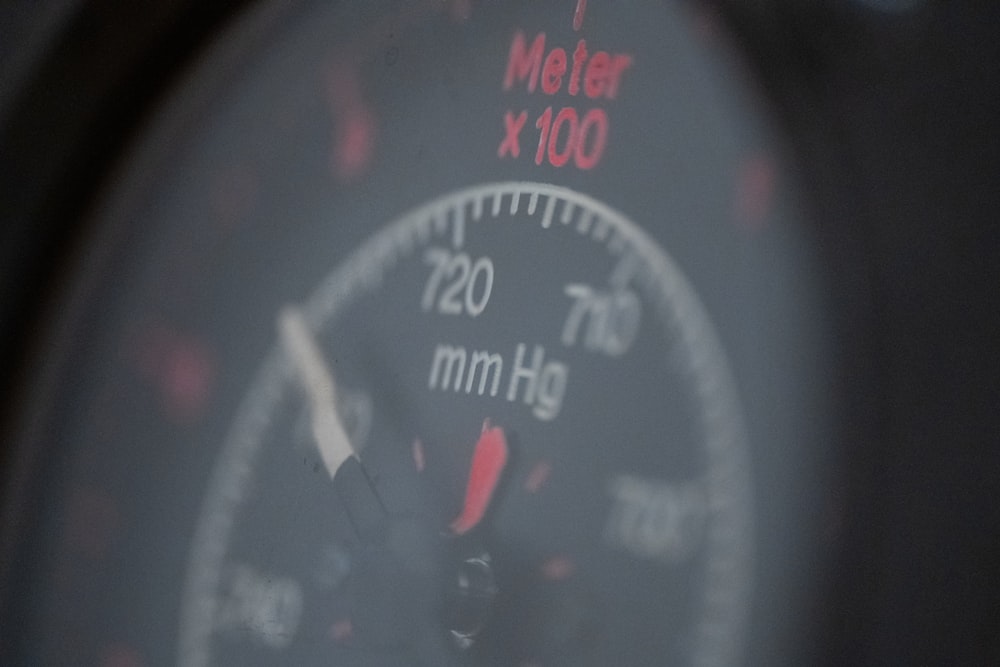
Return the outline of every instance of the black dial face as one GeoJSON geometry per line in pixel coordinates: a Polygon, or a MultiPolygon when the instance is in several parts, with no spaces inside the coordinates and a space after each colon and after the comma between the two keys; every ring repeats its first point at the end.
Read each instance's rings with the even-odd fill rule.
{"type": "Polygon", "coordinates": [[[825,358],[809,256],[790,178],[711,16],[653,3],[454,3],[311,3],[250,11],[177,87],[92,214],[102,259],[81,296],[57,390],[46,398],[45,438],[61,446],[26,554],[38,576],[22,582],[26,603],[14,656],[53,662],[202,665],[761,665],[785,649],[798,607],[797,586],[809,567],[812,467],[823,450],[825,358]]]}

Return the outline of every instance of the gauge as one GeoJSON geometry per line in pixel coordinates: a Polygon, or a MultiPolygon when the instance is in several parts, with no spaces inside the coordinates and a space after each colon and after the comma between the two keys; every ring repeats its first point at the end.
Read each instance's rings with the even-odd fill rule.
{"type": "Polygon", "coordinates": [[[38,468],[49,489],[19,553],[23,569],[15,662],[210,665],[292,664],[497,666],[774,664],[796,654],[815,553],[830,409],[823,303],[795,178],[721,26],[705,10],[650,3],[263,3],[247,11],[175,87],[91,207],[92,230],[60,330],[70,333],[36,406],[43,425],[32,436],[59,449],[38,468]]]}
{"type": "Polygon", "coordinates": [[[331,275],[300,309],[289,305],[278,315],[281,344],[256,378],[226,442],[194,543],[181,638],[185,665],[274,659],[263,647],[280,648],[295,662],[305,662],[316,643],[331,643],[325,654],[343,664],[371,664],[390,660],[447,665],[466,655],[477,664],[600,664],[618,660],[637,665],[687,655],[702,664],[727,664],[740,634],[748,583],[751,504],[742,421],[724,358],[701,306],[677,267],[629,220],[575,191],[532,183],[501,183],[467,189],[433,201],[387,226],[331,275]],[[282,539],[262,553],[257,540],[275,533],[282,539]],[[322,525],[301,507],[322,508],[322,525]]]}

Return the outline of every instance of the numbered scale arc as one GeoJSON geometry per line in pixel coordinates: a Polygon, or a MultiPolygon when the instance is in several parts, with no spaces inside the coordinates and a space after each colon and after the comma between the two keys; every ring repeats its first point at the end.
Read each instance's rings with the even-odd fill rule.
{"type": "MultiPolygon", "coordinates": [[[[700,583],[688,637],[677,640],[691,665],[731,665],[741,653],[751,586],[753,515],[749,452],[741,412],[728,364],[705,310],[679,267],[638,225],[599,201],[564,187],[532,182],[503,182],[470,187],[433,200],[385,226],[325,278],[301,307],[304,320],[318,340],[324,340],[355,304],[399,290],[394,272],[401,264],[417,263],[433,277],[415,291],[414,309],[435,317],[457,316],[472,321],[489,309],[489,298],[505,275],[502,260],[469,254],[467,280],[452,300],[442,298],[449,277],[432,286],[434,270],[463,252],[470,238],[479,233],[477,225],[504,224],[503,234],[516,236],[528,227],[586,239],[611,262],[606,284],[613,290],[634,290],[652,315],[641,323],[628,316],[623,336],[593,336],[572,315],[573,298],[589,290],[572,283],[564,291],[569,316],[552,329],[552,340],[585,349],[614,361],[627,348],[630,328],[657,329],[665,364],[685,379],[698,435],[697,454],[703,462],[698,478],[704,523],[700,583]],[[428,259],[423,250],[439,243],[444,259],[428,259]]],[[[241,509],[258,490],[262,452],[275,438],[278,416],[296,396],[297,380],[293,362],[279,344],[264,361],[242,403],[213,472],[191,549],[181,614],[179,664],[188,667],[220,663],[216,650],[223,582],[241,509]]],[[[564,371],[559,402],[528,401],[525,378],[532,348],[520,342],[514,352],[508,351],[488,382],[489,366],[472,367],[456,376],[434,357],[421,392],[446,396],[464,392],[472,398],[524,406],[529,420],[545,425],[559,422],[566,379],[564,371]]],[[[608,489],[627,487],[630,481],[615,473],[607,481],[608,489]]],[[[623,539],[619,546],[641,556],[646,546],[623,539]]],[[[293,611],[302,614],[300,601],[293,611]]]]}

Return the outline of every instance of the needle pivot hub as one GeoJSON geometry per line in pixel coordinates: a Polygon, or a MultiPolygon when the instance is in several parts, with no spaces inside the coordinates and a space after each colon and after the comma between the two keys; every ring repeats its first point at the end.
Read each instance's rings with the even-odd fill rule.
{"type": "Polygon", "coordinates": [[[494,573],[490,556],[486,553],[461,560],[446,584],[450,587],[446,592],[446,623],[453,641],[458,648],[465,650],[473,645],[477,636],[485,628],[492,611],[496,597],[499,591],[494,573]]]}

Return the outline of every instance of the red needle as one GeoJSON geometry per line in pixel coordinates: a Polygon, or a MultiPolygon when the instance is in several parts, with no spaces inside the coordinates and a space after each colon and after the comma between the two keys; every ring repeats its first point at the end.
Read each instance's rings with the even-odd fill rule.
{"type": "Polygon", "coordinates": [[[508,458],[508,446],[502,429],[498,427],[490,427],[487,421],[476,445],[466,491],[464,504],[461,514],[451,522],[450,527],[454,534],[463,535],[473,528],[480,522],[487,510],[508,458]]]}

